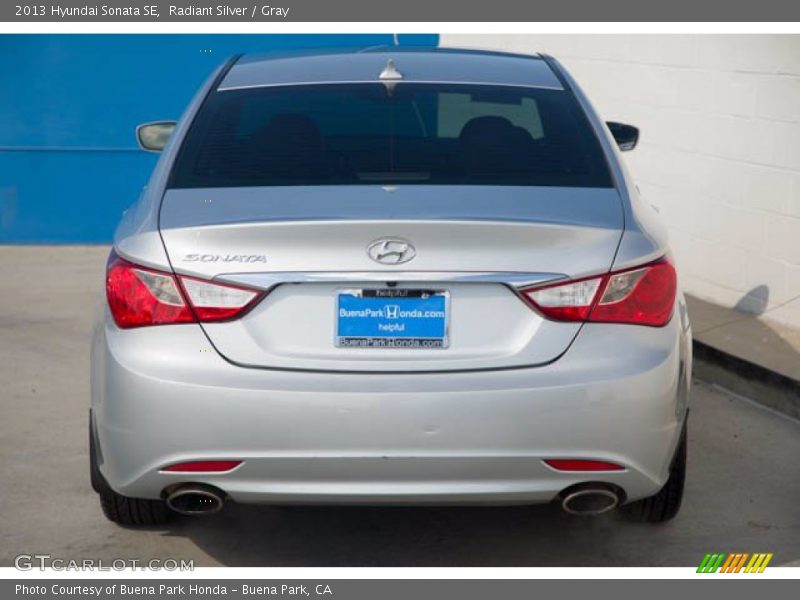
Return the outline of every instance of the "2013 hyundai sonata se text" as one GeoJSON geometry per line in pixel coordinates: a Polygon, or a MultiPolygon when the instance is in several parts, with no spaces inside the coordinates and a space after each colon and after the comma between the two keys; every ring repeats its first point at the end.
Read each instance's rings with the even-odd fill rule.
{"type": "Polygon", "coordinates": [[[655,523],[675,517],[682,499],[686,457],[686,419],[691,367],[691,331],[663,227],[655,210],[640,196],[619,155],[637,144],[637,128],[602,121],[572,77],[553,58],[461,50],[381,48],[366,51],[236,57],[220,67],[200,90],[178,123],[154,122],[138,127],[138,139],[146,150],[163,150],[148,185],[120,222],[107,268],[105,311],[93,337],[90,429],[92,482],[108,519],[128,525],[161,523],[174,511],[187,514],[214,513],[226,503],[531,504],[556,501],[571,513],[598,514],[619,507],[634,518],[655,523]]]}

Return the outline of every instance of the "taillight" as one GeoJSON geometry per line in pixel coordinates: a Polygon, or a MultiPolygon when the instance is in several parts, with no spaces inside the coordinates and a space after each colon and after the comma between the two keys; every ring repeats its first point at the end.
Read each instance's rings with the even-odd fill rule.
{"type": "Polygon", "coordinates": [[[602,276],[525,290],[523,294],[540,313],[553,320],[625,323],[652,326],[662,326],[670,321],[677,291],[677,277],[673,264],[665,258],[642,266],[610,273],[602,276]]]}
{"type": "Polygon", "coordinates": [[[195,318],[185,303],[174,276],[146,268],[139,267],[112,254],[109,260],[106,282],[106,292],[110,310],[118,327],[127,328],[161,324],[194,322],[195,318]]]}
{"type": "Polygon", "coordinates": [[[588,317],[595,298],[602,282],[602,278],[594,278],[532,290],[527,290],[523,292],[544,315],[555,320],[584,321],[588,317]]]}
{"type": "Polygon", "coordinates": [[[604,293],[591,313],[589,321],[606,322],[631,323],[653,326],[663,326],[670,320],[672,313],[677,290],[677,276],[673,265],[667,260],[662,260],[642,268],[609,274],[604,293]]]}
{"type": "Polygon", "coordinates": [[[109,307],[115,321],[120,328],[130,328],[152,325],[218,321],[236,318],[253,306],[263,294],[259,291],[181,276],[177,277],[170,273],[136,265],[121,258],[112,252],[107,268],[106,291],[109,307]]]}
{"type": "Polygon", "coordinates": [[[252,305],[260,293],[256,291],[236,286],[224,285],[188,277],[180,276],[180,280],[192,307],[199,320],[204,322],[226,320],[235,318],[252,305]]]}

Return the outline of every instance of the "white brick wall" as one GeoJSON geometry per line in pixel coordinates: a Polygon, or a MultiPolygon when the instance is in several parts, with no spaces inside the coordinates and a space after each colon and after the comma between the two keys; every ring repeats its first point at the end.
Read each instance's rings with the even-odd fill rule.
{"type": "Polygon", "coordinates": [[[635,124],[643,130],[640,146],[625,157],[646,198],[658,207],[667,222],[685,290],[699,297],[756,312],[766,309],[768,318],[800,328],[800,236],[800,35],[458,35],[441,35],[441,46],[489,48],[528,53],[543,51],[558,57],[579,81],[605,118],[635,124]]]}

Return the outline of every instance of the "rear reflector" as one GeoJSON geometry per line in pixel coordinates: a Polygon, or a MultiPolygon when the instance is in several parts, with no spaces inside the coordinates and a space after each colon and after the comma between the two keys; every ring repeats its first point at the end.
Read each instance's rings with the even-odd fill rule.
{"type": "Polygon", "coordinates": [[[624,467],[617,464],[604,461],[568,459],[548,459],[543,462],[554,469],[561,471],[617,471],[624,470],[624,467]]]}
{"type": "Polygon", "coordinates": [[[674,267],[668,258],[664,258],[653,263],[619,271],[596,277],[523,290],[522,295],[541,313],[552,320],[569,321],[581,321],[635,324],[660,327],[667,324],[671,318],[677,291],[677,277],[674,267]]]}
{"type": "Polygon", "coordinates": [[[109,307],[114,320],[120,328],[129,328],[156,325],[230,320],[242,316],[265,295],[260,291],[183,276],[177,277],[171,273],[140,266],[126,261],[112,252],[110,256],[107,269],[106,290],[109,307]]]}
{"type": "Polygon", "coordinates": [[[216,460],[218,461],[196,461],[173,464],[160,470],[167,472],[190,472],[194,473],[201,472],[225,472],[233,469],[242,464],[242,461],[216,460]]]}

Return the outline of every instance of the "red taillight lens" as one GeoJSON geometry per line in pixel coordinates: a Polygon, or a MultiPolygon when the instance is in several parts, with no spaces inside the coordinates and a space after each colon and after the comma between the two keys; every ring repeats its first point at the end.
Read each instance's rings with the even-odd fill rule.
{"type": "Polygon", "coordinates": [[[260,292],[236,286],[220,284],[188,277],[180,276],[180,280],[183,288],[193,309],[199,320],[203,322],[229,320],[241,315],[247,309],[252,306],[259,296],[260,292]]]}
{"type": "Polygon", "coordinates": [[[543,461],[549,466],[556,470],[563,471],[615,471],[624,470],[624,467],[615,463],[604,461],[574,459],[548,459],[543,461]]]}
{"type": "Polygon", "coordinates": [[[576,281],[530,290],[524,290],[523,293],[542,314],[551,319],[567,321],[585,321],[589,315],[597,294],[603,283],[603,277],[576,281]]]}
{"type": "Polygon", "coordinates": [[[260,298],[261,292],[181,276],[180,285],[173,274],[135,265],[112,253],[109,259],[106,282],[106,292],[110,310],[117,325],[122,328],[129,328],[154,325],[228,320],[240,316],[260,298]]]}
{"type": "Polygon", "coordinates": [[[174,464],[160,470],[170,472],[224,472],[232,470],[241,464],[243,461],[223,460],[212,460],[210,461],[193,461],[174,464]]]}
{"type": "Polygon", "coordinates": [[[109,260],[106,282],[106,292],[110,310],[117,325],[122,328],[130,328],[151,325],[194,322],[194,317],[186,304],[173,276],[169,274],[136,266],[112,254],[109,260]]]}
{"type": "Polygon", "coordinates": [[[665,259],[642,268],[609,274],[603,295],[591,313],[589,321],[606,322],[631,323],[653,326],[663,326],[668,322],[672,314],[677,290],[677,278],[674,266],[665,259]]]}
{"type": "Polygon", "coordinates": [[[677,291],[677,275],[671,262],[666,258],[647,265],[615,272],[599,277],[575,281],[522,291],[524,296],[546,317],[556,320],[625,323],[652,326],[662,326],[670,321],[677,291]]]}

